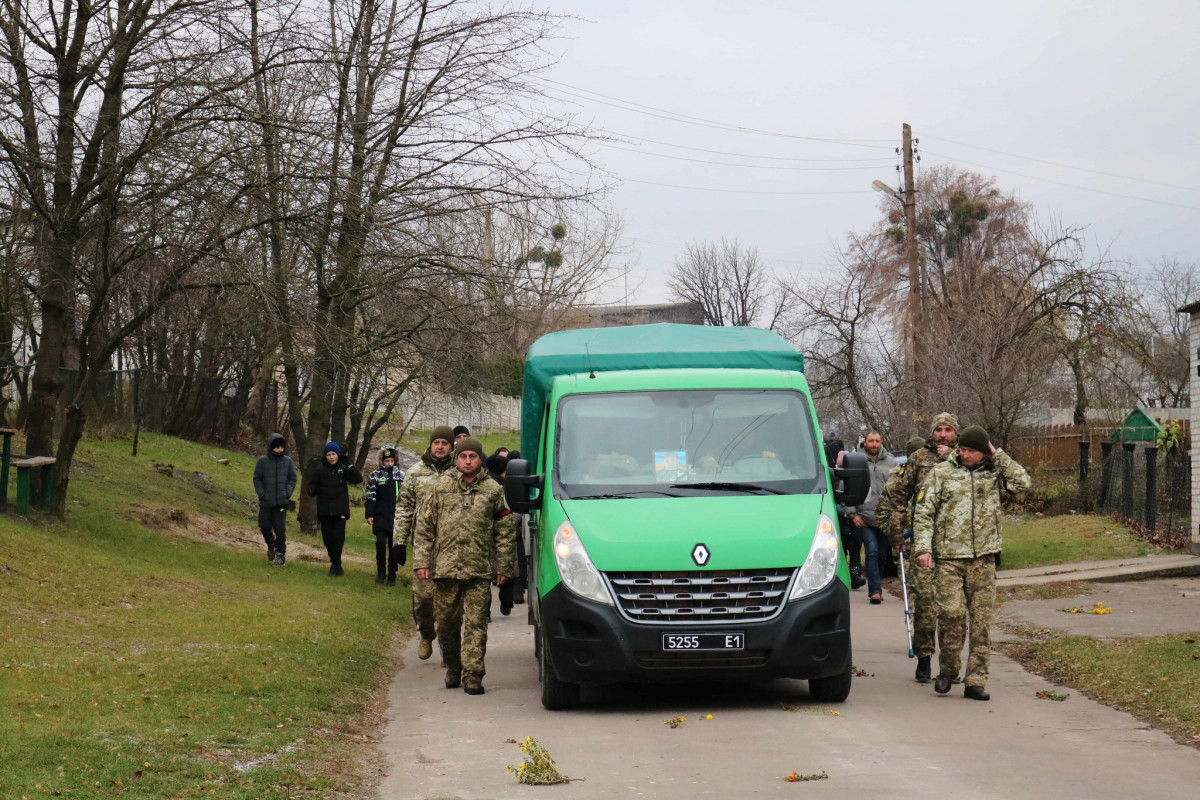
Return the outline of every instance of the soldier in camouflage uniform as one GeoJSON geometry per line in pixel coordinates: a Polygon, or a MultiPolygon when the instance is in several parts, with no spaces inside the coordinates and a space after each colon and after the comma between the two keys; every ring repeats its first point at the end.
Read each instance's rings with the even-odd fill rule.
{"type": "Polygon", "coordinates": [[[435,585],[435,614],[438,639],[446,669],[445,686],[452,689],[462,685],[467,694],[483,694],[484,661],[491,604],[491,580],[502,586],[513,576],[515,561],[515,529],[512,516],[504,500],[502,486],[482,476],[483,446],[474,438],[464,437],[455,444],[455,469],[435,480],[429,498],[419,512],[415,532],[416,547],[414,561],[419,579],[432,578],[435,585]]]}
{"type": "MultiPolygon", "coordinates": [[[[413,535],[419,509],[423,506],[436,479],[452,467],[453,433],[448,425],[435,427],[430,437],[430,443],[420,462],[406,473],[397,498],[394,530],[396,537],[402,539],[405,547],[414,544],[413,535]]],[[[421,579],[414,574],[412,605],[413,617],[419,633],[418,657],[424,661],[432,655],[432,641],[436,635],[434,616],[434,586],[431,580],[421,579]]]]}
{"type": "MultiPolygon", "coordinates": [[[[906,535],[912,532],[912,515],[915,505],[915,499],[930,470],[951,454],[957,441],[959,424],[957,419],[952,413],[944,412],[933,417],[931,428],[931,438],[909,454],[909,458],[899,479],[898,484],[884,490],[888,496],[882,524],[892,544],[895,554],[902,545],[911,556],[911,540],[905,542],[906,535]]],[[[915,675],[916,682],[927,683],[931,678],[931,658],[935,650],[937,626],[937,598],[932,573],[927,570],[919,570],[910,556],[906,561],[906,580],[908,585],[913,627],[913,651],[918,660],[915,675]]]]}
{"type": "Polygon", "coordinates": [[[964,697],[986,701],[990,698],[985,688],[989,672],[990,650],[990,627],[995,596],[995,556],[1002,549],[1001,514],[1003,497],[1026,491],[1032,483],[1026,471],[1006,453],[993,447],[985,430],[978,426],[970,426],[961,433],[957,452],[931,470],[918,496],[914,518],[914,547],[919,567],[929,573],[936,557],[940,673],[935,682],[935,692],[947,694],[961,666],[961,653],[969,625],[970,635],[964,697]]]}

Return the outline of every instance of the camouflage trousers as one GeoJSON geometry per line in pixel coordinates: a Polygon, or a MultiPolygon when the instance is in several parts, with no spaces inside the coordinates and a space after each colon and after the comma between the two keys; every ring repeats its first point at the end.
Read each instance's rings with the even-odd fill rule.
{"type": "Polygon", "coordinates": [[[435,582],[435,611],[437,634],[443,661],[448,674],[460,672],[464,683],[479,682],[485,674],[484,663],[492,598],[490,580],[485,578],[465,580],[437,578],[435,582]]]}
{"type": "Polygon", "coordinates": [[[434,581],[430,579],[420,580],[414,573],[412,581],[412,608],[413,618],[421,639],[431,642],[436,636],[434,605],[434,581]]]}
{"type": "Polygon", "coordinates": [[[940,671],[942,675],[958,676],[961,663],[961,651],[969,633],[968,657],[964,685],[984,687],[989,675],[990,653],[990,629],[995,599],[995,562],[993,553],[975,558],[938,560],[936,569],[939,639],[940,650],[939,655],[940,671]]]}
{"type": "Polygon", "coordinates": [[[918,567],[916,557],[906,552],[905,557],[905,568],[910,610],[913,626],[913,651],[917,658],[932,657],[936,648],[936,636],[938,621],[938,612],[935,576],[935,569],[918,567]]]}

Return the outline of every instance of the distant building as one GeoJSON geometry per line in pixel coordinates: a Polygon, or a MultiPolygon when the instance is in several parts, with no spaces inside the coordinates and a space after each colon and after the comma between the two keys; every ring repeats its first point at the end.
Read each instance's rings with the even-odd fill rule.
{"type": "Polygon", "coordinates": [[[1191,355],[1190,394],[1191,465],[1192,551],[1200,554],[1200,446],[1197,442],[1200,437],[1200,300],[1181,307],[1178,311],[1189,315],[1189,351],[1191,355]]]}

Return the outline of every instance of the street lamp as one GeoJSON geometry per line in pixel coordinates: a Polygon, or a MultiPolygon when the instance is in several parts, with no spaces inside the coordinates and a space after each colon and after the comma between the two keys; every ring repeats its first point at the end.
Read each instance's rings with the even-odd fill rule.
{"type": "Polygon", "coordinates": [[[903,204],[905,202],[903,197],[901,194],[891,187],[879,180],[874,180],[872,183],[872,188],[876,191],[890,196],[903,204]]]}

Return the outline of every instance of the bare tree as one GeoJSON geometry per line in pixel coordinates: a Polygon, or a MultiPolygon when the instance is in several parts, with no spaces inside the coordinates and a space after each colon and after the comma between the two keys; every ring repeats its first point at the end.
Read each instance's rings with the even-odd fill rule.
{"type": "Polygon", "coordinates": [[[677,258],[667,284],[674,299],[699,304],[703,310],[706,324],[714,326],[751,326],[761,321],[768,329],[775,329],[787,309],[786,300],[788,296],[762,261],[756,247],[743,248],[737,240],[722,239],[720,243],[702,242],[687,244],[683,257],[677,258]]]}
{"type": "Polygon", "coordinates": [[[786,286],[791,311],[781,320],[780,331],[805,354],[806,374],[816,401],[838,420],[839,426],[855,429],[863,427],[880,431],[890,441],[908,430],[904,413],[897,403],[903,397],[906,384],[897,320],[887,309],[876,281],[878,250],[853,237],[850,246],[836,257],[834,269],[820,277],[786,286]]]}
{"type": "Polygon", "coordinates": [[[1145,273],[1132,273],[1125,278],[1135,299],[1120,313],[1105,319],[1105,330],[1114,344],[1104,362],[1105,381],[1123,388],[1125,402],[1162,407],[1184,407],[1189,403],[1189,370],[1188,319],[1174,310],[1200,294],[1200,265],[1163,257],[1145,273]]]}

